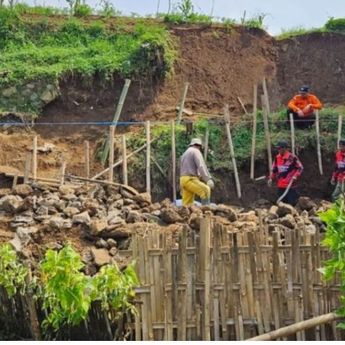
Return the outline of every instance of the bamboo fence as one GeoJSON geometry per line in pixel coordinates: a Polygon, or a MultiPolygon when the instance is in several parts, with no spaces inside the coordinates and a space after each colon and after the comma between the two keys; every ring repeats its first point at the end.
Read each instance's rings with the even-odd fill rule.
{"type": "MultiPolygon", "coordinates": [[[[134,236],[132,244],[133,254],[137,261],[137,270],[142,284],[137,293],[139,312],[135,322],[136,340],[243,340],[305,320],[334,311],[338,307],[339,284],[337,280],[326,283],[318,270],[329,255],[327,249],[320,244],[321,233],[309,234],[302,228],[283,232],[278,228],[269,235],[267,226],[262,224],[258,231],[241,233],[228,233],[227,228],[219,224],[211,224],[208,218],[201,220],[200,233],[187,233],[186,227],[181,232],[178,245],[173,245],[167,233],[156,231],[146,233],[144,237],[138,235],[134,236]]],[[[288,340],[336,340],[345,339],[343,331],[337,330],[335,321],[329,324],[318,326],[289,337],[288,340]]]]}

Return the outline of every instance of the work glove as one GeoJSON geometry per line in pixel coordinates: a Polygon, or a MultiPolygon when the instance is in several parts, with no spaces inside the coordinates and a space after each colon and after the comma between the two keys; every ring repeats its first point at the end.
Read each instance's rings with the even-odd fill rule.
{"type": "Polygon", "coordinates": [[[211,188],[209,189],[214,189],[214,187],[215,185],[213,180],[211,179],[210,178],[207,182],[207,185],[211,188]]]}
{"type": "Polygon", "coordinates": [[[270,177],[267,182],[268,187],[272,187],[272,180],[270,177]]]}
{"type": "Polygon", "coordinates": [[[336,185],[336,181],[335,178],[332,178],[331,181],[331,185],[336,185]]]}
{"type": "Polygon", "coordinates": [[[304,117],[304,115],[303,111],[299,109],[297,112],[298,116],[300,117],[304,117]]]}

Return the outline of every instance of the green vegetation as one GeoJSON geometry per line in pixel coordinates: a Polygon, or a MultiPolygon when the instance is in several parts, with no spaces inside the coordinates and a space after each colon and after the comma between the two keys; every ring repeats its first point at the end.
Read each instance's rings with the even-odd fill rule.
{"type": "MultiPolygon", "coordinates": [[[[341,293],[340,300],[340,307],[337,311],[338,314],[345,317],[345,207],[343,199],[339,199],[333,206],[332,208],[324,212],[319,215],[322,221],[324,221],[327,225],[326,233],[323,242],[324,245],[328,247],[331,253],[331,259],[327,260],[324,267],[319,270],[323,273],[325,280],[330,280],[338,276],[340,280],[340,289],[341,293]]],[[[338,326],[340,328],[345,329],[345,322],[341,322],[338,326]]]]}
{"type": "Polygon", "coordinates": [[[338,32],[345,33],[345,18],[340,18],[334,19],[336,18],[331,17],[327,22],[325,25],[325,29],[328,31],[338,32]]]}
{"type": "Polygon", "coordinates": [[[28,285],[27,281],[29,271],[18,259],[15,252],[9,244],[2,244],[0,248],[0,286],[5,288],[9,297],[19,293],[23,295],[28,291],[34,291],[34,295],[42,304],[46,317],[42,324],[43,332],[48,338],[51,332],[56,333],[61,327],[77,325],[87,317],[93,301],[100,301],[102,309],[106,311],[110,310],[119,315],[128,312],[136,312],[131,302],[135,294],[133,289],[139,282],[134,270],[133,265],[129,265],[122,273],[115,264],[103,266],[99,272],[92,277],[86,275],[81,271],[84,266],[79,256],[69,244],[58,252],[52,250],[48,250],[38,268],[39,275],[28,285]]]}

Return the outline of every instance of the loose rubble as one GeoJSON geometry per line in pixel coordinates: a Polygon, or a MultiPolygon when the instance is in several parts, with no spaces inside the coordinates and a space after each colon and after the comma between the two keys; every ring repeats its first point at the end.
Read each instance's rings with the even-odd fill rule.
{"type": "Polygon", "coordinates": [[[120,265],[125,265],[118,253],[118,249],[128,249],[131,241],[131,235],[152,227],[165,231],[178,231],[185,224],[189,225],[190,231],[200,231],[200,217],[207,215],[217,222],[225,226],[228,232],[238,232],[259,231],[262,226],[267,227],[269,232],[299,228],[303,226],[306,232],[314,233],[318,230],[323,231],[325,227],[322,221],[318,218],[317,213],[330,207],[331,203],[323,202],[318,206],[311,200],[305,197],[301,197],[296,208],[282,203],[266,208],[260,208],[250,211],[225,205],[217,205],[182,207],[176,207],[167,199],[159,203],[152,203],[150,197],[147,193],[135,194],[120,186],[82,185],[66,185],[58,187],[54,187],[36,183],[31,185],[18,185],[12,190],[0,190],[0,223],[1,228],[0,241],[9,241],[17,251],[25,257],[37,260],[47,248],[60,248],[72,233],[76,233],[85,243],[78,249],[86,266],[85,270],[91,274],[95,273],[99,267],[116,260],[120,265]],[[59,233],[65,233],[65,238],[59,237],[59,233]]]}

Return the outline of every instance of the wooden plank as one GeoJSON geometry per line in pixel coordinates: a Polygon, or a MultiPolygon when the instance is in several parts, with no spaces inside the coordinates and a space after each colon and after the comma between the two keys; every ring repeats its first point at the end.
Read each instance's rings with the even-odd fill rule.
{"type": "Polygon", "coordinates": [[[184,86],[183,90],[180,104],[179,109],[177,120],[177,124],[180,124],[181,122],[184,106],[188,90],[189,86],[189,84],[187,81],[184,85],[184,86]]]}
{"type": "Polygon", "coordinates": [[[30,168],[32,157],[32,156],[29,152],[26,157],[25,163],[24,174],[24,184],[27,184],[29,182],[30,168]]]}
{"type": "Polygon", "coordinates": [[[173,202],[175,202],[177,197],[176,184],[176,150],[175,131],[175,123],[172,119],[171,124],[171,144],[172,164],[172,176],[173,196],[173,202]]]}
{"type": "Polygon", "coordinates": [[[317,149],[317,153],[318,163],[320,175],[323,175],[322,158],[321,148],[320,139],[320,134],[319,115],[319,111],[317,110],[315,111],[316,121],[316,133],[317,149]]]}
{"type": "Polygon", "coordinates": [[[205,136],[204,141],[204,161],[207,162],[208,151],[209,143],[209,123],[206,128],[205,136]]]}
{"type": "Polygon", "coordinates": [[[90,152],[89,141],[84,141],[84,146],[85,154],[84,158],[85,162],[85,176],[88,180],[90,177],[90,152]]]}
{"type": "Polygon", "coordinates": [[[286,254],[287,272],[287,295],[288,317],[292,317],[294,308],[293,301],[293,265],[292,244],[292,236],[291,231],[287,231],[285,232],[286,244],[291,247],[289,248],[288,249],[286,254]]]}
{"type": "Polygon", "coordinates": [[[122,136],[122,162],[123,160],[122,167],[122,173],[123,183],[124,185],[128,185],[128,178],[127,161],[127,153],[126,138],[125,134],[123,135],[122,136]]]}
{"type": "Polygon", "coordinates": [[[109,127],[109,168],[108,166],[109,170],[108,180],[109,182],[113,182],[114,178],[113,177],[113,167],[112,169],[114,162],[114,141],[115,129],[115,125],[114,127],[113,125],[109,127]]]}
{"type": "MultiPolygon", "coordinates": [[[[265,135],[265,139],[267,151],[268,159],[268,170],[269,174],[271,173],[272,165],[272,161],[271,142],[270,135],[268,118],[269,114],[269,109],[268,111],[267,107],[263,106],[263,118],[265,135]]],[[[265,104],[265,99],[263,95],[261,97],[262,104],[265,104]]]]}
{"type": "Polygon", "coordinates": [[[289,113],[290,121],[291,140],[291,150],[294,155],[296,154],[295,147],[295,132],[294,123],[293,114],[291,113],[289,113]]]}
{"type": "Polygon", "coordinates": [[[240,184],[239,175],[237,167],[234,149],[230,128],[230,121],[229,106],[227,103],[224,108],[224,115],[226,130],[228,141],[231,156],[234,173],[235,178],[236,188],[238,198],[241,198],[241,188],[240,184]]]}
{"type": "Polygon", "coordinates": [[[255,157],[256,143],[257,123],[257,86],[255,83],[254,88],[254,95],[253,110],[253,114],[252,133],[252,137],[251,156],[250,175],[250,179],[254,180],[255,174],[255,157]]]}
{"type": "Polygon", "coordinates": [[[214,339],[215,341],[219,341],[220,339],[220,334],[219,329],[220,331],[219,312],[219,291],[215,290],[217,291],[214,291],[213,305],[213,310],[214,328],[214,339]]]}
{"type": "Polygon", "coordinates": [[[33,141],[33,145],[32,162],[32,170],[33,180],[36,181],[37,175],[37,136],[34,136],[33,141]]]}
{"type": "Polygon", "coordinates": [[[146,137],[146,183],[146,192],[151,195],[151,164],[150,166],[151,160],[151,147],[150,142],[151,140],[150,121],[146,121],[145,125],[146,137]]]}

